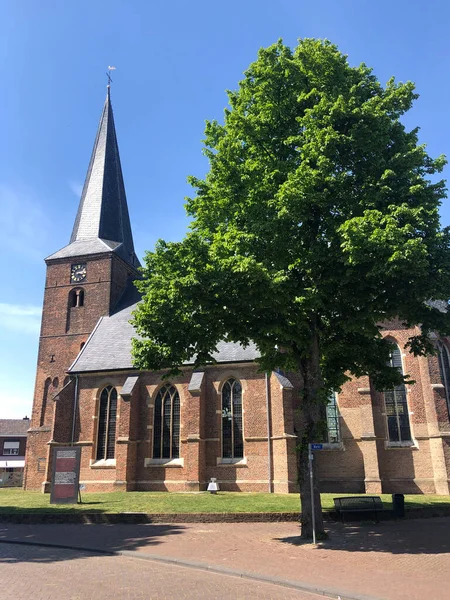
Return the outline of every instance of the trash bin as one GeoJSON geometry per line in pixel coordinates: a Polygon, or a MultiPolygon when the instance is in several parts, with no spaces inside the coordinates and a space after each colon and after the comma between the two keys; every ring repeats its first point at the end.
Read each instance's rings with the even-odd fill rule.
{"type": "Polygon", "coordinates": [[[404,494],[395,493],[397,494],[392,494],[392,499],[393,511],[394,517],[399,518],[404,518],[405,516],[404,498],[404,494]]]}

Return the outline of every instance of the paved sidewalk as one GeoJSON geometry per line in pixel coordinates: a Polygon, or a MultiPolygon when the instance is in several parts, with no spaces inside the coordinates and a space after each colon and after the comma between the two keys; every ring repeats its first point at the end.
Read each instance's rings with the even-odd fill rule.
{"type": "Polygon", "coordinates": [[[122,552],[128,555],[169,559],[210,566],[297,582],[299,586],[342,595],[342,599],[366,597],[393,600],[422,600],[429,597],[435,600],[447,600],[450,596],[450,518],[439,518],[374,524],[329,524],[330,539],[318,547],[302,543],[299,537],[299,527],[293,523],[274,523],[131,525],[18,525],[0,524],[0,540],[16,540],[122,552]]]}
{"type": "Polygon", "coordinates": [[[0,600],[146,600],[203,600],[207,598],[222,600],[251,600],[255,598],[259,600],[319,600],[318,596],[281,586],[189,568],[164,564],[154,561],[140,561],[121,556],[94,555],[87,552],[45,547],[10,544],[0,544],[0,596],[0,600]],[[64,560],[64,568],[60,567],[64,560]]]}

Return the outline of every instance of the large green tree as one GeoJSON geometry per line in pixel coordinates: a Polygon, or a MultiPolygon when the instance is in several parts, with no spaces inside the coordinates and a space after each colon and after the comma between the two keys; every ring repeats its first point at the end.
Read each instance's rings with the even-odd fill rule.
{"type": "MultiPolygon", "coordinates": [[[[134,314],[134,324],[142,338],[133,340],[134,363],[142,369],[167,369],[171,374],[194,355],[197,365],[207,364],[218,341],[255,342],[261,354],[260,365],[265,371],[278,368],[300,372],[303,385],[300,398],[303,428],[299,440],[299,477],[302,505],[302,536],[311,537],[311,508],[307,468],[307,442],[319,440],[323,432],[323,409],[330,391],[338,389],[350,375],[357,377],[368,373],[379,390],[399,382],[400,374],[387,366],[390,347],[380,334],[380,323],[397,316],[408,325],[421,324],[409,341],[410,351],[418,355],[433,351],[430,332],[450,333],[449,317],[426,301],[450,297],[450,255],[449,232],[440,228],[438,208],[445,193],[444,182],[431,177],[445,166],[445,158],[432,159],[418,142],[418,130],[407,131],[400,119],[417,97],[412,83],[397,83],[392,79],[383,87],[365,64],[352,68],[343,54],[330,42],[304,38],[293,51],[280,42],[260,52],[236,90],[230,93],[224,123],[207,122],[203,149],[211,168],[204,179],[190,178],[196,196],[187,200],[187,213],[193,218],[190,231],[181,243],[158,242],[155,251],[146,254],[142,281],[136,283],[145,296],[134,314]]],[[[323,531],[319,493],[315,490],[317,530],[323,531]]]]}

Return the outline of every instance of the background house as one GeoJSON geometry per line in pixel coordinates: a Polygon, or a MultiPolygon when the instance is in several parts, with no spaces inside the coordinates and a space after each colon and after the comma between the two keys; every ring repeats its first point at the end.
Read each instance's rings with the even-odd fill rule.
{"type": "Polygon", "coordinates": [[[0,487],[21,487],[23,483],[23,477],[25,461],[27,434],[30,424],[30,419],[26,417],[22,419],[0,419],[0,487]]]}

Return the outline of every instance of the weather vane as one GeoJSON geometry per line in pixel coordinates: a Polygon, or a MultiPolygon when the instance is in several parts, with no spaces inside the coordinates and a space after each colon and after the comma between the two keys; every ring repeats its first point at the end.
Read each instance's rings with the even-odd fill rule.
{"type": "Polygon", "coordinates": [[[110,73],[112,70],[116,70],[116,67],[114,66],[108,66],[108,71],[107,75],[108,79],[108,83],[107,87],[109,88],[111,83],[113,80],[111,78],[110,73]]]}

